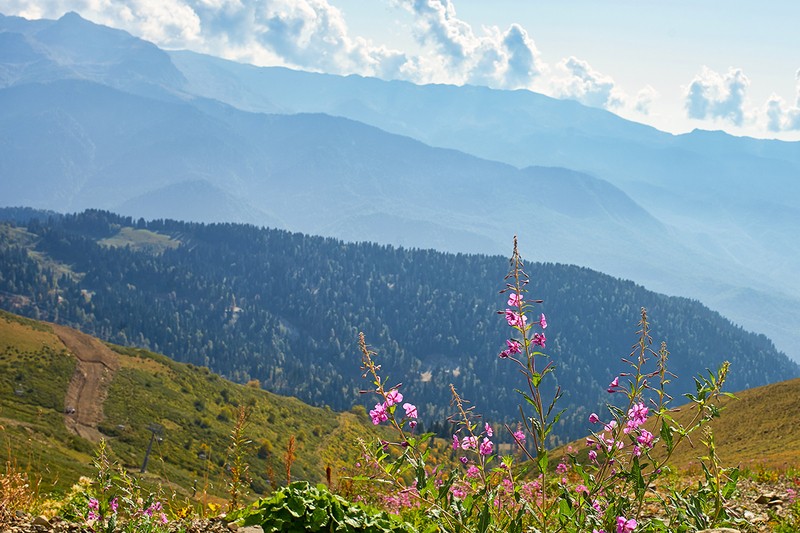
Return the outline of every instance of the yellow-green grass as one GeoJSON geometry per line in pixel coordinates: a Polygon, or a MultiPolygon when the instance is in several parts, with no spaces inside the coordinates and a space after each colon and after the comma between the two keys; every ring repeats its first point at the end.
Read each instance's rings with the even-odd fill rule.
{"type": "Polygon", "coordinates": [[[110,247],[121,247],[130,246],[133,251],[142,251],[154,254],[160,254],[166,250],[175,248],[180,245],[180,241],[171,238],[171,237],[148,230],[128,227],[123,227],[116,235],[97,241],[102,245],[110,247]]]}
{"type": "MultiPolygon", "coordinates": [[[[230,435],[240,405],[247,408],[251,415],[244,432],[251,443],[243,453],[249,466],[251,496],[267,491],[272,484],[285,484],[284,454],[290,437],[296,438],[296,460],[292,467],[292,478],[322,482],[329,465],[334,475],[343,467],[357,462],[360,452],[356,439],[373,440],[377,434],[361,408],[349,413],[337,413],[325,408],[311,407],[296,399],[271,394],[255,386],[234,384],[204,368],[174,362],[168,358],[139,349],[110,346],[119,355],[120,367],[115,373],[103,405],[104,418],[98,427],[110,449],[113,459],[133,473],[139,471],[152,434],[149,428],[164,428],[154,442],[144,481],[149,484],[161,484],[180,496],[225,495],[227,479],[225,471],[229,455],[230,435]]],[[[43,492],[64,492],[82,475],[93,475],[92,456],[98,445],[68,432],[64,420],[64,399],[77,362],[48,325],[3,312],[0,316],[0,442],[8,458],[41,482],[43,492]]]]}
{"type": "MultiPolygon", "coordinates": [[[[713,435],[716,453],[723,466],[730,467],[738,466],[744,469],[755,471],[766,470],[783,472],[800,470],[800,378],[736,392],[734,398],[719,396],[714,402],[721,410],[720,416],[707,424],[713,435]]],[[[708,456],[708,449],[702,442],[707,438],[702,428],[693,432],[678,445],[669,459],[668,465],[679,471],[699,472],[701,458],[708,456]]],[[[681,425],[688,428],[697,411],[693,404],[685,404],[671,412],[671,416],[681,425]]],[[[585,438],[570,444],[580,462],[588,462],[585,438]]],[[[665,451],[663,443],[659,442],[651,453],[653,457],[659,460],[664,457],[665,451]]],[[[565,455],[567,446],[551,451],[552,463],[565,455]]],[[[660,430],[653,425],[653,417],[645,427],[658,436],[660,430]]]]}
{"type": "MultiPolygon", "coordinates": [[[[709,424],[713,432],[717,454],[724,465],[755,469],[796,470],[800,468],[800,379],[794,379],[734,393],[737,398],[719,397],[719,404],[722,409],[721,415],[709,424]]],[[[677,449],[671,458],[676,467],[692,469],[698,465],[698,458],[708,454],[701,442],[703,434],[695,433],[692,437],[694,446],[685,445],[677,449]]],[[[693,415],[691,405],[681,407],[679,412],[673,414],[680,423],[687,424],[693,415]]]]}

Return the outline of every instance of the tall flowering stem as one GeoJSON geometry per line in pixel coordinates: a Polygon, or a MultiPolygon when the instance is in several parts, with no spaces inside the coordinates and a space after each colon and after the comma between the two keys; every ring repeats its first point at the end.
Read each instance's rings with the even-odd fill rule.
{"type": "Polygon", "coordinates": [[[539,472],[541,497],[536,500],[541,503],[537,513],[541,531],[546,531],[548,518],[556,502],[549,503],[545,495],[547,480],[548,461],[547,438],[565,410],[554,413],[554,407],[563,393],[558,385],[550,401],[544,399],[541,387],[544,378],[556,369],[553,363],[540,349],[545,349],[546,339],[544,331],[547,326],[546,315],[540,314],[538,321],[528,320],[534,305],[541,304],[543,300],[530,300],[526,298],[529,279],[519,252],[517,240],[515,235],[509,273],[505,276],[506,286],[500,293],[508,295],[506,311],[501,311],[513,333],[506,342],[507,348],[500,353],[500,358],[509,360],[517,364],[526,381],[526,390],[516,390],[521,394],[529,408],[533,411],[531,415],[526,415],[522,405],[520,411],[526,432],[530,434],[535,452],[535,458],[524,446],[524,433],[514,432],[507,428],[527,456],[534,461],[539,472]]]}

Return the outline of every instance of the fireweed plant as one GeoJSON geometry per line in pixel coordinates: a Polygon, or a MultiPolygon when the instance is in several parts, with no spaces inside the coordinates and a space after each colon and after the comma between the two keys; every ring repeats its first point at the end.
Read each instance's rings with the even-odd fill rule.
{"type": "Polygon", "coordinates": [[[84,531],[112,533],[110,532],[152,533],[168,531],[168,519],[164,508],[157,494],[142,488],[136,479],[132,478],[122,467],[113,463],[109,458],[105,442],[101,439],[94,462],[97,472],[94,479],[83,478],[73,487],[61,512],[66,518],[82,523],[84,531]]]}
{"type": "Polygon", "coordinates": [[[555,364],[545,353],[547,320],[544,314],[533,311],[542,301],[527,298],[529,278],[524,270],[515,237],[509,272],[502,291],[507,307],[499,312],[511,331],[499,356],[515,366],[523,377],[519,424],[503,427],[519,448],[520,465],[513,455],[497,457],[493,440],[495,428],[481,420],[451,384],[454,412],[449,420],[453,425],[452,450],[459,460],[432,465],[433,434],[415,434],[419,414],[415,405],[405,401],[400,384],[387,385],[375,360],[376,353],[369,349],[362,332],[359,337],[363,376],[371,381],[373,388],[362,392],[376,394],[378,401],[369,414],[374,425],[387,424],[396,436],[391,441],[383,439],[371,446],[361,443],[370,474],[352,479],[373,484],[372,494],[382,494],[392,510],[425,531],[470,532],[505,531],[614,533],[692,531],[712,526],[739,523],[723,505],[736,488],[738,470],[721,468],[708,427],[700,440],[709,452],[701,460],[705,478],[694,489],[657,491],[656,481],[670,472],[668,463],[676,447],[721,412],[715,403],[722,391],[729,365],[726,361],[717,372],[695,378],[695,394],[686,394],[693,412],[690,422],[682,424],[675,418],[667,388],[674,375],[667,370],[668,350],[663,342],[658,351],[653,350],[647,313],[642,308],[637,341],[628,357],[621,359],[628,369],[612,378],[607,389],[610,399],[602,416],[592,412],[587,421],[592,429],[581,452],[570,449],[555,469],[551,469],[547,440],[564,411],[555,408],[563,393],[557,385],[549,396],[541,386],[555,370],[555,364]]]}

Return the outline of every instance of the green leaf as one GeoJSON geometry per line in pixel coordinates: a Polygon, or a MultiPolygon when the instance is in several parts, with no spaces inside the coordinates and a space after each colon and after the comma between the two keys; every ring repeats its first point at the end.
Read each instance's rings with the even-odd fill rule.
{"type": "Polygon", "coordinates": [[[546,450],[542,450],[539,455],[537,460],[537,464],[539,468],[540,472],[546,472],[548,464],[548,455],[546,450]]]}
{"type": "Polygon", "coordinates": [[[662,418],[662,422],[660,430],[660,435],[662,440],[666,445],[668,455],[673,449],[673,431],[665,419],[662,418]]]}

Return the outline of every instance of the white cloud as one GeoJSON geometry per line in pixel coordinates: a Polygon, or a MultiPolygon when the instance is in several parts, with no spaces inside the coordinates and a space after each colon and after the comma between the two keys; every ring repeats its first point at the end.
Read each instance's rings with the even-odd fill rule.
{"type": "Polygon", "coordinates": [[[404,74],[413,77],[415,63],[401,52],[374,45],[366,39],[351,37],[341,12],[325,0],[49,0],[45,2],[34,0],[0,0],[0,11],[29,18],[58,18],[68,11],[74,11],[95,22],[123,29],[166,48],[185,48],[258,64],[282,65],[341,74],[354,73],[380,76],[404,74]]]}
{"type": "Polygon", "coordinates": [[[634,103],[634,107],[635,111],[643,115],[649,115],[651,106],[654,100],[655,100],[661,95],[656,89],[649,85],[647,85],[637,93],[634,103]]]}
{"type": "Polygon", "coordinates": [[[773,132],[790,131],[800,131],[800,69],[795,74],[796,84],[796,92],[794,105],[789,104],[781,97],[773,93],[766,103],[763,110],[766,117],[766,126],[768,130],[773,132]]]}
{"type": "Polygon", "coordinates": [[[451,0],[396,0],[395,3],[413,15],[415,37],[419,44],[434,53],[426,55],[427,62],[420,74],[425,81],[446,82],[460,84],[466,83],[508,89],[531,88],[543,69],[535,43],[526,30],[517,24],[513,24],[504,32],[495,26],[483,27],[481,35],[477,35],[471,25],[458,18],[454,5],[451,0]]]}
{"type": "Polygon", "coordinates": [[[716,118],[726,120],[737,126],[742,126],[745,120],[746,114],[745,109],[746,95],[750,82],[741,69],[730,68],[726,74],[722,75],[704,66],[700,74],[695,77],[686,90],[684,104],[689,118],[701,119],[716,118]]]}
{"type": "Polygon", "coordinates": [[[614,108],[620,107],[624,104],[625,96],[617,87],[612,78],[595,70],[585,61],[572,56],[561,61],[558,66],[562,76],[553,80],[554,92],[560,97],[573,99],[591,107],[614,108]]]}
{"type": "Polygon", "coordinates": [[[32,18],[57,18],[71,10],[92,21],[123,29],[167,48],[184,48],[258,65],[278,65],[337,74],[355,74],[423,83],[445,83],[482,85],[500,89],[531,89],[558,97],[575,99],[587,105],[620,110],[625,107],[646,113],[655,91],[642,92],[630,103],[611,77],[595,70],[585,61],[572,57],[565,59],[554,70],[544,63],[531,35],[520,24],[511,24],[505,31],[495,26],[476,28],[458,17],[453,0],[387,0],[411,15],[415,37],[422,51],[411,55],[351,34],[341,11],[326,0],[46,0],[0,0],[0,11],[32,18]]]}

